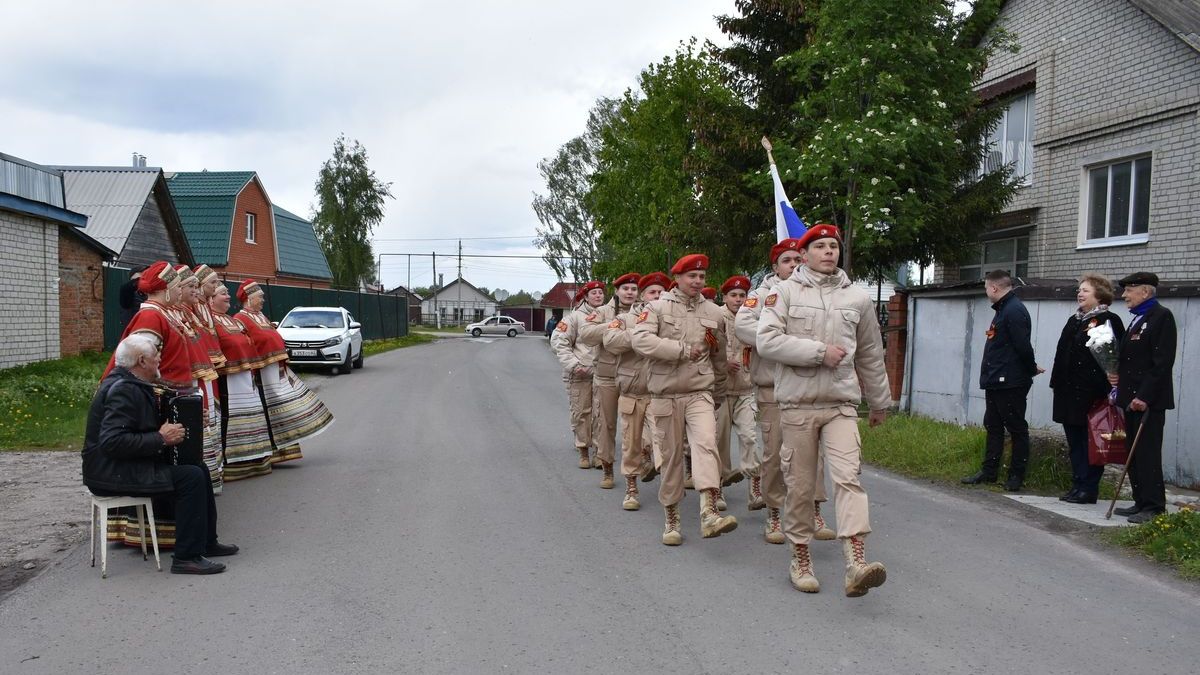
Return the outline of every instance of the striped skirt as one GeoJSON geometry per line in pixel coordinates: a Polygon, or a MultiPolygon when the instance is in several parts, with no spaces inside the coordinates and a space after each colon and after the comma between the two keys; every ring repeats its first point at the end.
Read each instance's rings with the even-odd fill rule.
{"type": "Polygon", "coordinates": [[[272,446],[263,405],[251,370],[227,375],[225,379],[226,413],[224,481],[229,482],[271,473],[272,446]]]}
{"type": "Polygon", "coordinates": [[[214,494],[221,494],[223,487],[223,469],[221,441],[221,418],[219,404],[213,386],[213,381],[205,381],[201,383],[206,403],[206,414],[203,435],[202,458],[209,471],[214,494]]]}
{"type": "Polygon", "coordinates": [[[273,463],[300,458],[299,442],[315,436],[325,430],[334,420],[329,410],[285,364],[281,363],[277,366],[272,363],[260,371],[264,397],[267,405],[267,415],[275,448],[272,458],[273,463]]]}

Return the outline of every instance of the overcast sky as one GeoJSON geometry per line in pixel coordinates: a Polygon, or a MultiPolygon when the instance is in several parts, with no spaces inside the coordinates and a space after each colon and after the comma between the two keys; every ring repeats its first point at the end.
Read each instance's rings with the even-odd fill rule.
{"type": "MultiPolygon", "coordinates": [[[[620,95],[646,65],[673,52],[678,42],[691,36],[721,40],[712,16],[733,12],[733,0],[637,0],[465,2],[196,2],[0,2],[0,151],[42,164],[127,165],[135,150],[166,170],[256,170],[274,203],[304,216],[311,212],[314,178],[340,132],[365,144],[379,178],[393,183],[386,219],[376,231],[376,253],[455,252],[454,241],[399,241],[435,237],[511,237],[515,239],[463,241],[466,253],[536,254],[530,242],[537,223],[529,203],[533,192],[542,190],[535,164],[583,129],[587,111],[597,97],[620,95]]],[[[463,277],[480,286],[547,291],[556,278],[540,260],[466,260],[463,277]]],[[[408,283],[405,257],[383,257],[384,282],[389,286],[408,283]]],[[[430,257],[413,260],[412,286],[430,284],[430,257]]],[[[453,279],[455,261],[439,258],[438,271],[453,279]]]]}

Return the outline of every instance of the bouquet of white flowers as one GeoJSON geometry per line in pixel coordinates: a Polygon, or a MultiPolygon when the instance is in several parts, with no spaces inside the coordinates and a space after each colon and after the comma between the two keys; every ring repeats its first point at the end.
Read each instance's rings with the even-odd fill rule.
{"type": "Polygon", "coordinates": [[[1086,345],[1106,374],[1116,375],[1118,366],[1118,354],[1115,334],[1110,323],[1106,322],[1088,329],[1087,333],[1089,337],[1086,345]]]}

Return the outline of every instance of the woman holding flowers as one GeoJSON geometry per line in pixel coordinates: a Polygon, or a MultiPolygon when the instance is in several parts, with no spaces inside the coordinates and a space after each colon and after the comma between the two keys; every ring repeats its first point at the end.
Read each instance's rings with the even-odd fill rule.
{"type": "Polygon", "coordinates": [[[1076,297],[1078,308],[1067,320],[1058,342],[1051,372],[1050,386],[1053,391],[1053,420],[1062,424],[1067,439],[1072,470],[1072,488],[1060,498],[1070,503],[1095,504],[1103,466],[1091,466],[1088,459],[1088,414],[1093,405],[1107,396],[1112,388],[1107,379],[1107,373],[1088,346],[1088,331],[1106,324],[1110,326],[1115,337],[1114,345],[1119,343],[1125,329],[1119,317],[1108,310],[1114,298],[1114,289],[1111,281],[1101,275],[1089,273],[1080,278],[1076,297]]]}

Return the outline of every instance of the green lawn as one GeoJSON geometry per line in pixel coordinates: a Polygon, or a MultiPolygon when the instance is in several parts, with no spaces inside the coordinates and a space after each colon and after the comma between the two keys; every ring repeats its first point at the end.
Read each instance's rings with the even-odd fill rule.
{"type": "Polygon", "coordinates": [[[370,356],[400,348],[433,342],[437,339],[430,335],[421,333],[411,332],[405,337],[365,341],[363,348],[365,356],[370,356]]]}
{"type": "Polygon", "coordinates": [[[108,353],[89,353],[83,355],[0,370],[0,450],[38,448],[77,449],[81,447],[88,408],[109,357],[108,353]]]}
{"type": "Polygon", "coordinates": [[[1158,562],[1174,567],[1184,578],[1200,580],[1200,513],[1188,509],[1173,514],[1160,516],[1152,521],[1138,526],[1114,528],[1103,535],[1111,542],[1140,552],[1158,562]]]}

